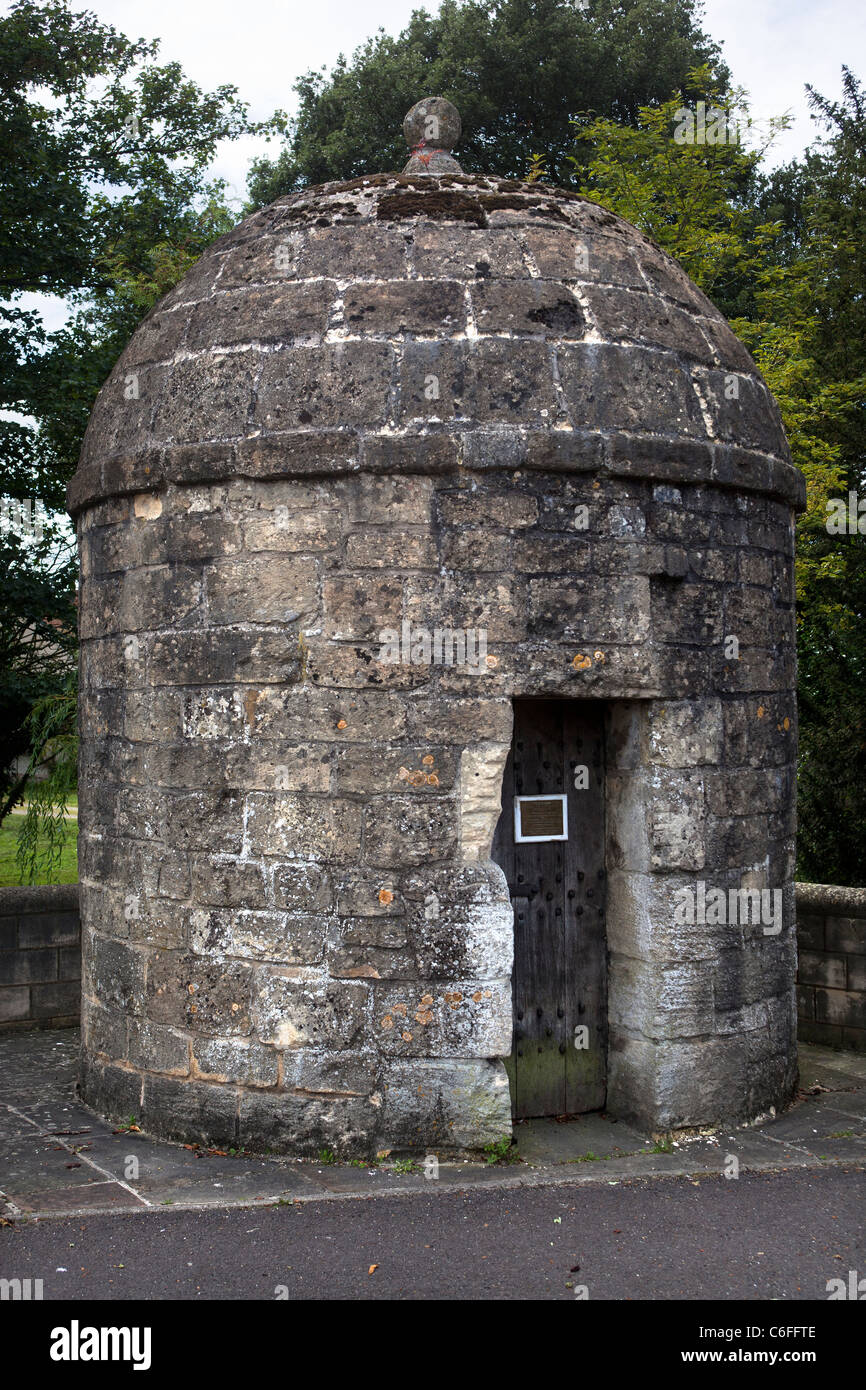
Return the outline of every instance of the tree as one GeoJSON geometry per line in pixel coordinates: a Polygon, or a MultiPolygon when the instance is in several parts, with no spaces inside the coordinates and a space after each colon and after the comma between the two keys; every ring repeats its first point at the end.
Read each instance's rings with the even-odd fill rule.
{"type": "MultiPolygon", "coordinates": [[[[251,128],[232,86],[206,93],[184,76],[179,64],[156,65],[157,43],[129,40],[90,14],[70,11],[68,0],[19,0],[0,22],[0,138],[15,157],[4,162],[0,178],[0,298],[7,303],[0,316],[0,408],[34,418],[35,424],[6,420],[1,425],[7,469],[3,490],[18,496],[39,495],[50,509],[63,506],[63,485],[75,467],[82,422],[123,341],[150,304],[129,293],[129,281],[152,276],[154,259],[168,246],[175,254],[174,270],[179,274],[234,217],[220,203],[222,187],[207,184],[206,171],[220,140],[234,138],[251,128]],[[86,321],[47,339],[35,315],[15,302],[25,291],[68,296],[86,321]]],[[[166,277],[153,287],[151,302],[169,287],[166,277]]]]}
{"type": "Polygon", "coordinates": [[[16,760],[28,751],[31,742],[27,724],[29,713],[36,702],[67,682],[74,659],[76,639],[76,615],[74,605],[74,573],[68,536],[64,544],[50,526],[44,526],[41,540],[14,534],[8,521],[0,532],[0,568],[3,574],[3,601],[0,605],[0,814],[1,821],[22,794],[27,776],[16,772],[16,760]]]}
{"type": "Polygon", "coordinates": [[[309,71],[294,85],[301,102],[286,146],[277,159],[254,162],[249,185],[251,205],[257,207],[305,185],[402,167],[408,155],[400,132],[406,110],[424,95],[440,94],[454,101],[461,114],[463,129],[458,156],[465,171],[521,178],[533,152],[545,159],[548,178],[567,183],[574,177],[567,157],[574,152],[571,119],[580,111],[592,110],[624,122],[635,121],[640,106],[668,95],[695,65],[706,62],[723,80],[727,73],[717,46],[698,28],[695,0],[589,0],[585,6],[561,0],[445,0],[435,17],[418,9],[396,39],[381,31],[358,49],[349,63],[342,56],[331,73],[309,71]]]}
{"type": "Polygon", "coordinates": [[[99,388],[140,319],[237,215],[225,203],[223,187],[206,179],[218,142],[252,130],[279,128],[281,119],[254,128],[231,85],[204,92],[175,63],[157,64],[158,44],[130,40],[89,13],[72,11],[67,0],[18,0],[0,20],[0,139],[10,155],[0,169],[0,385],[1,496],[12,507],[38,498],[49,518],[37,544],[13,526],[1,527],[0,554],[4,577],[0,624],[0,814],[9,801],[13,761],[29,746],[26,719],[34,701],[62,688],[74,645],[74,553],[56,515],[65,507],[65,484],[74,471],[89,412],[99,388]],[[20,303],[24,292],[65,296],[72,310],[70,321],[58,333],[46,334],[38,314],[20,303]]]}
{"type": "Polygon", "coordinates": [[[811,106],[822,132],[809,160],[803,187],[801,251],[809,272],[811,355],[808,376],[796,398],[813,403],[807,426],[814,441],[832,456],[838,476],[837,497],[857,500],[844,535],[829,533],[825,497],[823,515],[813,510],[801,527],[799,588],[801,749],[800,781],[800,864],[803,873],[833,883],[866,885],[866,788],[861,772],[866,760],[866,436],[866,94],[853,72],[843,67],[843,100],[833,103],[808,87],[811,106]]]}
{"type": "MultiPolygon", "coordinates": [[[[802,159],[767,177],[760,168],[765,147],[745,148],[734,139],[715,144],[677,143],[674,137],[678,112],[702,96],[748,126],[748,112],[742,92],[730,91],[702,68],[669,100],[642,108],[633,127],[602,118],[578,126],[583,191],[637,225],[673,256],[727,316],[753,355],[781,409],[792,454],[807,481],[807,509],[797,528],[797,580],[801,753],[799,774],[801,875],[841,884],[866,883],[866,788],[861,777],[866,740],[866,535],[833,536],[827,531],[828,503],[852,490],[866,501],[866,470],[863,445],[866,396],[866,103],[855,77],[843,69],[844,102],[836,105],[811,92],[812,106],[829,132],[802,159]]],[[[767,138],[782,124],[771,121],[767,138]]]]}

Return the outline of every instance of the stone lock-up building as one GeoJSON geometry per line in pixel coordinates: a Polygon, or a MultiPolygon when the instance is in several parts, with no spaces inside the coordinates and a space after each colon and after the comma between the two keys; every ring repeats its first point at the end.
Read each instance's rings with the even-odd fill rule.
{"type": "Polygon", "coordinates": [[[81,904],[84,933],[83,1097],[97,1109],[168,1137],[300,1154],[474,1149],[509,1134],[514,1117],[604,1109],[657,1131],[746,1121],[788,1100],[795,1082],[793,517],[805,498],[775,406],[752,360],[711,304],[666,255],[629,224],[583,198],[553,187],[463,174],[450,152],[460,127],[454,107],[435,97],[410,112],[408,170],[304,189],[249,217],[212,247],[139,327],[98,398],[69,496],[81,544],[81,904]]]}

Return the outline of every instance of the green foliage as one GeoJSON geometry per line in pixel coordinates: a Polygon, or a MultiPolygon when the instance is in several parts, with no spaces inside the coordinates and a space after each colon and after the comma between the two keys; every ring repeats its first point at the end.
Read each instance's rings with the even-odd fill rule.
{"type": "Polygon", "coordinates": [[[396,39],[381,31],[358,49],[349,62],[342,56],[331,73],[309,71],[294,86],[301,102],[285,148],[276,160],[262,159],[253,164],[249,187],[251,206],[258,207],[302,186],[403,167],[408,154],[400,131],[406,110],[424,95],[439,94],[452,100],[460,111],[464,132],[457,151],[464,170],[521,178],[534,152],[542,151],[550,179],[563,183],[571,181],[572,117],[588,108],[621,121],[634,121],[641,105],[663,98],[681,82],[689,68],[705,61],[722,77],[727,73],[716,46],[699,29],[694,0],[593,0],[585,9],[565,0],[444,0],[436,15],[418,9],[396,39]]]}
{"type": "Polygon", "coordinates": [[[753,149],[734,139],[720,143],[678,143],[674,138],[678,124],[677,113],[702,101],[728,113],[731,126],[759,134],[749,123],[749,109],[742,89],[729,89],[705,64],[690,70],[680,88],[665,100],[639,108],[633,127],[605,118],[574,121],[578,151],[571,159],[581,176],[581,191],[629,220],[678,261],[691,277],[729,316],[742,310],[755,276],[772,254],[777,228],[761,220],[751,196],[757,192],[756,174],[763,155],[786,120],[770,121],[762,143],[753,149]]]}
{"type": "Polygon", "coordinates": [[[67,0],[19,0],[0,21],[0,138],[15,157],[5,161],[0,176],[0,293],[12,306],[0,312],[0,408],[34,418],[38,427],[7,421],[2,431],[14,445],[5,490],[39,495],[49,509],[63,507],[63,486],[75,468],[83,428],[97,390],[138,320],[234,218],[224,204],[222,186],[207,183],[205,173],[219,143],[252,129],[234,88],[225,85],[208,94],[187,78],[177,63],[157,64],[158,43],[131,41],[90,14],[71,11],[67,0]],[[77,310],[70,326],[50,336],[14,301],[24,291],[69,296],[77,310]]]}
{"type": "Polygon", "coordinates": [[[752,353],[780,407],[794,460],[806,477],[808,503],[798,528],[797,583],[801,749],[799,780],[799,876],[839,884],[866,884],[866,787],[861,776],[866,739],[866,537],[827,535],[827,498],[866,491],[866,100],[855,77],[843,68],[843,102],[833,104],[811,91],[811,104],[828,132],[802,160],[766,176],[760,166],[765,149],[784,121],[769,121],[763,141],[749,145],[678,143],[672,138],[678,109],[703,99],[729,111],[748,130],[748,109],[741,91],[726,89],[705,66],[691,72],[682,88],[666,100],[640,109],[633,127],[604,118],[578,123],[575,167],[582,169],[581,190],[634,223],[674,257],[727,316],[752,353]]]}
{"type": "MultiPolygon", "coordinates": [[[[232,86],[205,92],[187,78],[177,63],[157,64],[158,44],[130,40],[89,13],[72,11],[67,0],[18,0],[0,19],[0,140],[8,153],[0,173],[0,410],[13,417],[0,419],[1,495],[39,499],[49,514],[61,513],[95,395],[141,318],[237,216],[225,203],[224,188],[205,179],[219,142],[254,129],[281,129],[280,118],[260,127],[251,126],[232,86]],[[46,333],[37,314],[20,306],[24,292],[64,296],[71,308],[70,321],[56,333],[46,333]]],[[[0,821],[22,788],[12,771],[13,761],[28,748],[25,720],[36,698],[61,690],[75,646],[75,556],[67,534],[54,521],[40,545],[0,533],[4,586],[0,617],[0,821]]]]}
{"type": "MultiPolygon", "coordinates": [[[[17,860],[18,840],[18,828],[22,819],[18,813],[8,816],[0,826],[0,887],[15,886],[20,883],[20,871],[17,860]]],[[[77,847],[76,838],[71,834],[65,843],[61,856],[59,872],[57,881],[64,884],[78,882],[77,847]]]]}
{"type": "Polygon", "coordinates": [[[798,557],[800,748],[799,803],[799,870],[802,877],[838,884],[866,885],[866,786],[861,774],[866,752],[866,535],[827,535],[827,495],[866,497],[866,95],[852,72],[843,68],[843,100],[831,103],[809,88],[811,105],[824,131],[809,163],[802,199],[801,253],[809,292],[798,307],[798,344],[806,342],[800,376],[790,389],[781,368],[776,374],[783,413],[793,419],[793,436],[810,488],[810,508],[800,526],[798,557]],[[832,470],[834,485],[824,485],[832,470]]]}
{"type": "Polygon", "coordinates": [[[510,1135],[504,1135],[499,1140],[491,1142],[484,1146],[485,1163],[489,1165],[500,1164],[509,1164],[521,1161],[510,1135]]]}
{"type": "MultiPolygon", "coordinates": [[[[41,696],[35,703],[26,721],[31,740],[32,753],[28,770],[28,794],[27,807],[19,832],[17,858],[22,883],[59,881],[63,849],[70,831],[70,824],[66,819],[69,797],[76,784],[78,743],[77,732],[77,680],[71,675],[62,691],[41,696]],[[34,774],[47,763],[48,776],[37,780],[34,774]]],[[[77,833],[77,823],[73,823],[72,834],[77,833]]]]}
{"type": "Polygon", "coordinates": [[[0,823],[23,792],[28,773],[15,774],[15,761],[29,751],[32,742],[26,720],[34,702],[62,688],[74,663],[76,636],[76,615],[74,605],[74,567],[69,540],[58,535],[57,528],[46,523],[42,540],[25,540],[10,530],[0,531],[0,571],[3,575],[3,592],[0,607],[0,823]]]}
{"type": "Polygon", "coordinates": [[[649,1150],[645,1151],[651,1154],[669,1154],[673,1152],[673,1139],[671,1135],[665,1135],[657,1140],[649,1150]]]}
{"type": "Polygon", "coordinates": [[[406,1157],[395,1161],[392,1166],[392,1171],[399,1174],[406,1174],[420,1171],[418,1164],[412,1157],[406,1157]]]}

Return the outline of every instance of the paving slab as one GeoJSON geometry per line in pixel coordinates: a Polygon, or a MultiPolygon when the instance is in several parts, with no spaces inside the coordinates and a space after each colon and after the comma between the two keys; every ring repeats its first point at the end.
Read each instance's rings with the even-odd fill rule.
{"type": "Polygon", "coordinates": [[[77,1029],[0,1034],[0,1210],[23,1219],[170,1209],[200,1210],[302,1203],[355,1197],[416,1196],[435,1192],[628,1182],[635,1179],[687,1176],[694,1181],[723,1174],[732,1154],[743,1171],[819,1168],[834,1164],[866,1169],[866,1057],[825,1048],[801,1048],[802,1093],[793,1108],[756,1126],[675,1140],[670,1148],[657,1145],[646,1135],[601,1113],[581,1116],[562,1123],[550,1118],[523,1122],[515,1127],[514,1163],[441,1160],[436,1179],[425,1177],[422,1155],[408,1173],[394,1163],[365,1166],[343,1163],[330,1165],[284,1158],[225,1153],[157,1140],[143,1132],[117,1129],[79,1102],[74,1092],[79,1052],[77,1029]]]}
{"type": "Polygon", "coordinates": [[[17,1197],[14,1203],[24,1215],[46,1216],[53,1215],[66,1216],[89,1212],[130,1211],[142,1208],[143,1204],[140,1199],[111,1180],[42,1191],[17,1197]]]}
{"type": "Polygon", "coordinates": [[[800,1043],[799,1048],[800,1074],[801,1085],[811,1084],[813,1079],[821,1080],[821,1072],[836,1078],[840,1075],[849,1079],[847,1085],[858,1080],[861,1085],[866,1085],[866,1054],[842,1049],[835,1049],[823,1046],[800,1043]]]}
{"type": "Polygon", "coordinates": [[[828,1114],[834,1112],[838,1117],[847,1117],[848,1125],[843,1127],[853,1127],[862,1131],[866,1131],[866,1090],[850,1093],[844,1092],[835,1092],[826,1098],[828,1114]]]}
{"type": "Polygon", "coordinates": [[[850,1129],[854,1127],[853,1119],[842,1112],[824,1096],[808,1099],[760,1127],[759,1132],[771,1139],[811,1147],[816,1138],[829,1135],[843,1129],[850,1129]]]}

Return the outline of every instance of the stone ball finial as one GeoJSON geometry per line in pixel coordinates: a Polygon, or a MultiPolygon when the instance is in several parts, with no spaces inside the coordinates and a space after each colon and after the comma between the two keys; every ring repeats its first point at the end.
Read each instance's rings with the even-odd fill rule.
{"type": "Polygon", "coordinates": [[[403,133],[411,152],[410,158],[403,171],[404,174],[421,174],[462,173],[460,166],[450,153],[461,135],[461,120],[456,107],[447,99],[437,96],[425,98],[413,105],[404,118],[403,133]]]}

